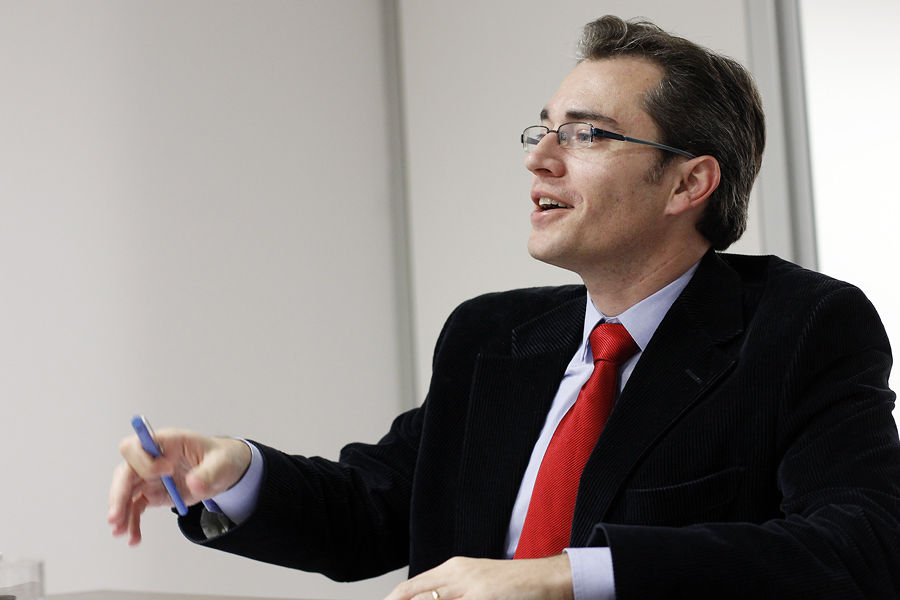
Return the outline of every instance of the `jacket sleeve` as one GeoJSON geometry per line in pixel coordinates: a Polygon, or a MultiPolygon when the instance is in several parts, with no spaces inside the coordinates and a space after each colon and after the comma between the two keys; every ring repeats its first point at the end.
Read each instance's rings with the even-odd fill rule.
{"type": "Polygon", "coordinates": [[[292,456],[256,442],[264,458],[264,476],[256,507],[248,519],[222,535],[207,539],[201,528],[202,505],[195,506],[179,522],[182,532],[195,543],[269,563],[323,574],[337,581],[351,581],[375,576],[403,566],[408,562],[408,533],[410,490],[417,445],[418,409],[397,416],[387,435],[377,444],[352,444],[344,447],[338,462],[316,457],[292,456]]]}

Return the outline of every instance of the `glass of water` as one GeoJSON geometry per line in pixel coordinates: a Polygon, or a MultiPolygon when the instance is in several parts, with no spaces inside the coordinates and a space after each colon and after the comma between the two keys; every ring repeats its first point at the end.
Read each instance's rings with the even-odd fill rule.
{"type": "Polygon", "coordinates": [[[9,560],[0,555],[0,600],[44,600],[43,583],[43,565],[41,561],[35,560],[9,560]]]}

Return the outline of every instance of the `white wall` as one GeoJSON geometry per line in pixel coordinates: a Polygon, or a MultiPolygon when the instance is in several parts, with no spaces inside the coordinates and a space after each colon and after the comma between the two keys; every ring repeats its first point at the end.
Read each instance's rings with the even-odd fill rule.
{"type": "MultiPolygon", "coordinates": [[[[294,452],[335,456],[343,442],[379,438],[406,399],[404,326],[394,308],[403,305],[404,265],[396,262],[398,236],[392,115],[379,1],[97,0],[0,0],[0,343],[0,552],[45,558],[49,591],[54,593],[103,587],[294,597],[373,598],[385,594],[404,573],[350,586],[193,547],[181,539],[167,510],[149,513],[143,545],[134,550],[109,537],[105,522],[107,483],[131,414],[144,411],[157,426],[176,425],[255,438],[294,452]],[[351,361],[356,375],[341,375],[351,361]]],[[[485,291],[574,280],[571,275],[531,261],[526,252],[529,177],[517,141],[573,64],[573,45],[583,23],[604,13],[643,17],[745,61],[749,43],[741,0],[569,1],[548,6],[539,0],[469,1],[408,0],[399,2],[410,251],[416,372],[420,393],[427,382],[432,344],[447,313],[462,299],[485,291]]],[[[763,250],[756,215],[739,252],[763,250]]]]}
{"type": "Polygon", "coordinates": [[[167,510],[149,515],[144,544],[134,550],[110,536],[105,522],[108,482],[132,413],[144,411],[156,426],[177,425],[256,438],[297,452],[335,456],[343,441],[378,439],[399,410],[388,172],[386,109],[379,3],[371,0],[332,2],[181,0],[0,1],[0,369],[0,553],[45,558],[50,593],[104,587],[309,597],[376,597],[392,588],[392,582],[344,587],[320,577],[262,565],[193,546],[181,539],[167,510]]]}

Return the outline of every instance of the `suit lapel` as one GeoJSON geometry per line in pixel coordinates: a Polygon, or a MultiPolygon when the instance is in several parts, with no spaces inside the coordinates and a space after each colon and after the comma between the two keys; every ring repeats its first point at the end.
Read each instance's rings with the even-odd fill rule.
{"type": "Polygon", "coordinates": [[[586,293],[512,330],[510,355],[478,355],[469,403],[459,482],[457,520],[457,552],[463,556],[501,556],[511,512],[528,461],[567,365],[581,340],[586,293]]]}
{"type": "Polygon", "coordinates": [[[691,281],[666,315],[642,355],[619,398],[582,476],[573,524],[572,543],[577,546],[586,544],[597,521],[602,520],[640,459],[663,433],[675,423],[721,377],[735,365],[735,358],[721,349],[723,343],[742,332],[742,303],[739,277],[712,251],[703,260],[691,281]]]}

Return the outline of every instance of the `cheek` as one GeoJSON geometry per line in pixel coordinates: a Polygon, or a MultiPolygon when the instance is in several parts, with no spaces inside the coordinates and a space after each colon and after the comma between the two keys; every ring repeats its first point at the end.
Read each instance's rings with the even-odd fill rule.
{"type": "Polygon", "coordinates": [[[583,198],[585,203],[585,218],[589,225],[589,232],[600,236],[633,237],[638,238],[655,230],[660,214],[657,195],[646,193],[638,184],[612,179],[596,183],[583,198]]]}
{"type": "Polygon", "coordinates": [[[615,175],[615,170],[611,168],[599,168],[594,164],[582,164],[575,162],[568,170],[570,186],[572,190],[581,200],[594,204],[601,202],[607,198],[617,196],[620,192],[618,179],[615,175]]]}
{"type": "Polygon", "coordinates": [[[604,216],[625,223],[640,223],[653,218],[660,205],[660,185],[648,183],[649,162],[642,157],[626,153],[618,155],[610,154],[601,161],[595,160],[589,161],[582,157],[573,157],[569,164],[568,173],[572,191],[585,205],[587,218],[598,219],[604,216]]]}
{"type": "Polygon", "coordinates": [[[619,194],[630,188],[629,182],[636,182],[641,180],[635,168],[636,162],[633,157],[623,156],[612,153],[606,153],[605,155],[593,156],[593,160],[589,160],[585,157],[581,156],[574,157],[569,163],[568,172],[576,188],[586,194],[610,193],[615,190],[619,194]]]}

